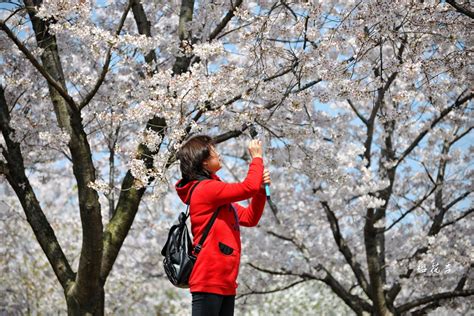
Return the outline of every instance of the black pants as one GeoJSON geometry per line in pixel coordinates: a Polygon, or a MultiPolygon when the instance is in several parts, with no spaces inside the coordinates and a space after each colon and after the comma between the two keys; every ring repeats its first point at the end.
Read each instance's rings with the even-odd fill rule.
{"type": "Polygon", "coordinates": [[[234,310],[235,296],[226,296],[217,294],[201,292],[193,292],[192,295],[192,316],[233,316],[234,310]]]}

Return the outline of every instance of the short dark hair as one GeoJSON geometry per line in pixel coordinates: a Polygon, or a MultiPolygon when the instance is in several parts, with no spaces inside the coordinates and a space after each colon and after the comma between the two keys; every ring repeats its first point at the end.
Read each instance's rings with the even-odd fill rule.
{"type": "Polygon", "coordinates": [[[202,166],[204,161],[210,157],[212,149],[215,145],[215,143],[212,137],[205,135],[195,135],[186,141],[179,150],[177,154],[177,157],[180,162],[180,167],[184,183],[194,180],[205,178],[210,178],[210,173],[202,166]]]}

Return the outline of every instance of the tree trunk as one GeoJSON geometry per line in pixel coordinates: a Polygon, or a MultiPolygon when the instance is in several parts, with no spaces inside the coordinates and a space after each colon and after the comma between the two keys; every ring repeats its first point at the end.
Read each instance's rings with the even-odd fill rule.
{"type": "Polygon", "coordinates": [[[98,289],[93,297],[93,301],[84,304],[79,302],[75,296],[71,295],[66,295],[66,299],[67,305],[68,316],[102,316],[106,314],[104,313],[105,307],[105,294],[103,286],[102,288],[98,289]]]}

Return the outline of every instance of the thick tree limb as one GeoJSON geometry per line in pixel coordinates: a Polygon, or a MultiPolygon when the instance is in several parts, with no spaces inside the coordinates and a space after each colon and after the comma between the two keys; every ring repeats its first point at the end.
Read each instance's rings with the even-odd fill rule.
{"type": "Polygon", "coordinates": [[[397,313],[403,313],[408,311],[416,307],[436,301],[448,299],[458,297],[466,297],[474,295],[474,289],[466,289],[468,290],[452,291],[439,293],[420,298],[407,303],[401,305],[396,308],[397,313]]]}
{"type": "MultiPolygon", "coordinates": [[[[100,279],[102,284],[104,284],[109,274],[118,255],[122,245],[130,229],[138,210],[139,204],[146,189],[146,186],[139,189],[134,188],[134,178],[130,170],[128,170],[122,182],[119,198],[113,216],[106,227],[104,233],[104,252],[102,261],[102,265],[100,269],[100,279]]],[[[147,168],[153,168],[153,161],[152,156],[160,149],[161,143],[156,152],[151,152],[145,145],[140,144],[138,150],[138,154],[136,158],[143,160],[147,168]]],[[[166,125],[164,118],[155,117],[147,123],[146,129],[151,129],[162,135],[164,134],[164,129],[166,125]]],[[[151,183],[155,178],[150,177],[147,184],[151,183]]]]}
{"type": "MultiPolygon", "coordinates": [[[[383,288],[384,284],[385,272],[381,270],[384,265],[384,235],[379,233],[380,230],[374,227],[374,223],[385,215],[385,210],[390,197],[395,175],[395,168],[391,167],[387,172],[390,182],[390,186],[378,192],[385,201],[385,205],[376,212],[372,207],[367,210],[364,228],[364,240],[366,252],[366,256],[371,292],[369,296],[373,300],[375,313],[383,315],[389,312],[389,307],[386,300],[383,288]],[[380,246],[380,251],[376,248],[380,246]]],[[[384,103],[385,94],[388,90],[398,74],[398,72],[394,72],[389,77],[385,83],[377,90],[377,98],[367,123],[367,137],[363,147],[365,147],[364,156],[367,162],[366,167],[371,166],[371,149],[375,127],[375,120],[378,113],[384,103]]],[[[385,140],[384,156],[389,157],[392,155],[390,132],[385,140]]],[[[383,73],[379,73],[380,79],[383,73]]],[[[382,46],[382,42],[378,45],[382,46]]]]}
{"type": "Polygon", "coordinates": [[[441,306],[441,301],[436,301],[434,302],[423,307],[423,308],[412,311],[410,311],[410,315],[413,316],[421,316],[428,315],[428,312],[433,310],[441,306]]]}
{"type": "MultiPolygon", "coordinates": [[[[77,183],[79,204],[82,227],[82,244],[78,270],[76,280],[66,292],[67,299],[74,301],[80,306],[93,311],[97,302],[97,294],[99,290],[99,268],[102,258],[102,242],[103,230],[101,212],[98,193],[93,189],[88,187],[88,184],[95,181],[95,168],[93,164],[91,151],[83,125],[81,116],[77,106],[73,107],[70,103],[62,94],[58,95],[59,90],[55,89],[48,80],[51,99],[54,107],[56,116],[60,127],[66,129],[70,136],[68,144],[71,154],[73,165],[73,172],[77,183]]],[[[49,33],[49,23],[37,17],[35,5],[40,5],[41,1],[24,0],[33,28],[38,46],[43,49],[41,59],[47,73],[59,83],[67,95],[66,83],[63,70],[58,51],[56,37],[49,33]]]]}
{"type": "Polygon", "coordinates": [[[218,23],[216,27],[211,33],[209,37],[209,42],[213,41],[227,25],[234,15],[234,10],[242,4],[243,0],[237,0],[233,6],[231,8],[226,14],[222,20],[218,23]]]}
{"type": "MultiPolygon", "coordinates": [[[[419,309],[412,311],[410,311],[411,315],[416,316],[428,315],[428,312],[441,306],[443,301],[442,299],[438,300],[435,300],[419,309]]],[[[464,275],[463,276],[458,283],[458,284],[455,289],[455,291],[462,291],[463,288],[467,279],[467,276],[469,272],[469,269],[468,272],[464,275]]],[[[472,263],[471,266],[472,268],[472,263]]]]}
{"type": "MultiPolygon", "coordinates": [[[[148,20],[145,13],[143,6],[140,0],[130,0],[129,5],[131,5],[132,10],[137,26],[139,34],[145,35],[148,37],[152,37],[151,32],[151,24],[148,20]]],[[[156,54],[154,50],[150,50],[144,57],[147,64],[151,65],[154,60],[156,63],[156,54]]]]}
{"type": "Polygon", "coordinates": [[[60,83],[56,81],[40,63],[36,59],[33,55],[20,40],[19,40],[2,20],[0,20],[0,27],[26,57],[31,63],[43,76],[47,80],[48,84],[52,86],[60,94],[73,110],[77,112],[79,111],[78,107],[73,99],[63,87],[60,83]]]}
{"type": "Polygon", "coordinates": [[[185,47],[192,44],[192,36],[191,31],[186,28],[188,22],[192,21],[194,6],[194,0],[182,0],[181,5],[179,21],[178,32],[179,38],[181,42],[181,48],[183,51],[183,56],[177,56],[174,64],[172,69],[174,74],[178,75],[186,71],[189,67],[192,56],[186,56],[184,53],[185,47]]]}
{"type": "Polygon", "coordinates": [[[358,283],[367,295],[369,298],[371,295],[370,286],[367,281],[366,277],[361,267],[360,263],[356,260],[351,251],[349,247],[340,230],[339,226],[338,221],[334,213],[330,208],[327,202],[323,201],[321,203],[325,212],[335,241],[337,245],[339,250],[343,255],[346,261],[351,268],[358,282],[358,283]]]}
{"type": "MultiPolygon", "coordinates": [[[[432,236],[438,234],[443,226],[443,221],[446,214],[450,208],[458,203],[468,196],[472,191],[465,192],[456,198],[445,206],[444,207],[443,188],[445,171],[447,166],[447,161],[445,157],[448,154],[451,147],[455,142],[461,138],[460,136],[451,142],[445,141],[440,155],[440,160],[438,169],[438,173],[436,183],[441,188],[436,191],[435,198],[435,207],[438,212],[435,216],[429,231],[428,235],[432,236]]],[[[463,135],[467,135],[465,132],[463,135]]]]}
{"type": "Polygon", "coordinates": [[[366,125],[367,127],[367,138],[364,144],[365,149],[364,156],[367,161],[367,166],[370,166],[371,158],[371,149],[374,131],[375,129],[375,119],[377,114],[379,110],[382,106],[384,101],[385,94],[394,80],[398,74],[398,72],[394,72],[388,79],[383,86],[379,88],[377,93],[377,98],[366,125]]]}
{"type": "Polygon", "coordinates": [[[358,315],[362,315],[366,312],[372,312],[374,307],[358,296],[351,294],[331,275],[328,270],[322,268],[326,272],[326,276],[321,280],[326,284],[358,315]]]}
{"type": "Polygon", "coordinates": [[[456,11],[471,18],[472,19],[474,19],[474,12],[457,3],[453,0],[446,0],[446,2],[456,9],[456,11]]]}
{"type": "Polygon", "coordinates": [[[56,276],[65,291],[74,280],[75,276],[65,255],[64,254],[52,228],[47,219],[39,203],[26,175],[23,159],[19,143],[12,141],[11,137],[14,131],[10,126],[10,117],[4,93],[4,89],[0,85],[0,128],[8,149],[8,154],[3,147],[2,154],[8,160],[6,164],[0,161],[0,172],[6,176],[7,180],[15,192],[22,206],[28,221],[56,276]]]}
{"type": "MultiPolygon", "coordinates": [[[[375,195],[385,202],[382,206],[377,208],[375,213],[374,222],[382,221],[382,227],[379,226],[375,231],[377,233],[376,238],[377,246],[379,250],[379,257],[380,275],[384,284],[386,283],[386,272],[385,268],[386,264],[385,255],[385,221],[386,211],[390,200],[392,196],[396,173],[396,168],[386,166],[385,162],[393,161],[395,158],[395,152],[392,139],[395,128],[395,120],[389,120],[382,123],[384,133],[383,134],[383,144],[381,150],[381,156],[379,162],[379,168],[384,177],[387,177],[389,181],[389,186],[378,191],[375,195]]],[[[392,309],[389,305],[389,309],[392,309]]]]}
{"type": "MultiPolygon", "coordinates": [[[[107,277],[110,272],[117,257],[121,247],[130,229],[139,206],[139,204],[146,189],[146,186],[139,189],[134,188],[134,178],[129,169],[122,181],[120,196],[114,214],[106,228],[104,234],[104,254],[100,273],[102,285],[105,282],[107,277]]],[[[187,0],[183,0],[181,8],[179,30],[179,36],[182,41],[186,40],[190,37],[190,33],[185,30],[185,24],[192,20],[193,14],[194,1],[187,0]]],[[[132,8],[139,32],[139,33],[151,37],[150,24],[146,16],[142,5],[139,0],[132,0],[132,8]]],[[[164,118],[156,116],[147,122],[145,129],[152,129],[163,137],[165,132],[166,122],[164,118]]],[[[140,159],[144,161],[147,168],[151,169],[153,166],[153,160],[151,157],[157,152],[152,152],[141,143],[137,151],[138,155],[135,159],[140,159]]],[[[181,56],[176,59],[173,69],[174,74],[180,74],[187,70],[190,61],[189,57],[181,56]]],[[[147,63],[151,64],[156,57],[153,51],[148,54],[147,63]]],[[[150,177],[147,184],[152,182],[154,178],[150,177]]],[[[172,155],[171,161],[173,161],[175,155],[172,155]]],[[[157,150],[158,152],[161,147],[161,143],[157,150]]],[[[171,164],[168,160],[167,167],[171,164]]],[[[199,118],[201,114],[197,116],[199,118]]]]}
{"type": "Polygon", "coordinates": [[[445,157],[448,153],[450,149],[449,142],[445,140],[443,146],[440,156],[438,170],[438,174],[436,178],[436,183],[439,187],[435,194],[435,207],[438,212],[433,220],[432,224],[429,231],[428,235],[436,235],[439,231],[445,215],[448,210],[443,205],[443,188],[445,172],[447,164],[447,161],[445,157]]]}
{"type": "MultiPolygon", "coordinates": [[[[367,130],[367,138],[364,144],[365,149],[364,156],[367,162],[366,167],[370,166],[371,162],[371,149],[375,127],[375,120],[377,115],[379,111],[382,107],[384,102],[385,94],[388,90],[398,74],[398,72],[393,72],[389,77],[383,86],[379,87],[377,91],[377,98],[373,107],[369,118],[366,122],[367,130]]],[[[380,73],[377,73],[379,68],[375,68],[376,72],[376,75],[380,76],[383,84],[382,61],[383,61],[382,50],[383,43],[382,41],[378,44],[380,47],[380,73]]],[[[405,49],[406,37],[405,37],[397,53],[397,57],[400,63],[402,62],[402,56],[405,49]]],[[[395,169],[392,170],[395,171],[395,169]]]]}
{"type": "MultiPolygon", "coordinates": [[[[105,229],[103,243],[104,250],[101,268],[100,269],[100,283],[104,284],[113,266],[125,239],[132,225],[142,197],[146,190],[146,186],[137,190],[133,184],[135,179],[129,169],[122,181],[120,195],[112,217],[105,229]]],[[[130,0],[131,7],[137,26],[139,34],[145,35],[151,38],[151,25],[146,15],[142,4],[140,0],[130,0]]],[[[151,152],[145,145],[140,144],[137,150],[138,154],[137,159],[141,159],[149,169],[153,168],[153,160],[151,157],[159,151],[161,147],[161,142],[156,152],[151,152]]],[[[166,120],[160,116],[155,116],[147,122],[145,129],[150,129],[158,133],[159,135],[164,136],[166,125],[166,120]]],[[[145,57],[146,63],[151,66],[156,59],[155,51],[151,50],[145,57]]],[[[152,182],[154,178],[150,177],[147,184],[152,182]]]]}
{"type": "Polygon", "coordinates": [[[377,247],[377,229],[373,226],[374,218],[374,214],[373,209],[369,209],[364,229],[364,240],[366,251],[366,256],[371,289],[372,292],[370,296],[374,304],[375,312],[380,315],[384,315],[388,313],[388,306],[383,287],[383,283],[382,276],[380,272],[382,268],[380,262],[379,253],[377,247]]]}
{"type": "Polygon", "coordinates": [[[471,262],[471,263],[467,270],[461,278],[458,283],[455,289],[455,291],[459,291],[463,290],[464,287],[467,281],[469,276],[473,277],[472,276],[470,271],[473,267],[474,269],[474,263],[471,262]]]}

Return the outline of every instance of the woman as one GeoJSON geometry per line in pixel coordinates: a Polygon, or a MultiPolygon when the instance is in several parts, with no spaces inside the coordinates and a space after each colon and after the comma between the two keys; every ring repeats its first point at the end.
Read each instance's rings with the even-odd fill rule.
{"type": "Polygon", "coordinates": [[[221,168],[220,156],[217,151],[211,137],[204,135],[199,135],[191,138],[179,150],[178,157],[183,178],[177,182],[176,189],[179,196],[184,203],[189,199],[191,190],[196,183],[190,201],[190,209],[191,227],[195,246],[200,239],[207,224],[215,211],[219,208],[219,213],[199,253],[189,280],[190,290],[192,294],[192,316],[233,315],[241,250],[240,231],[239,226],[253,227],[257,225],[262,215],[266,198],[264,187],[264,183],[271,183],[268,170],[264,170],[262,155],[262,145],[260,140],[252,140],[248,146],[249,153],[252,158],[247,175],[244,181],[240,183],[223,183],[215,173],[221,168]],[[252,198],[248,207],[243,207],[235,202],[252,198]]]}

